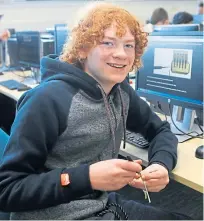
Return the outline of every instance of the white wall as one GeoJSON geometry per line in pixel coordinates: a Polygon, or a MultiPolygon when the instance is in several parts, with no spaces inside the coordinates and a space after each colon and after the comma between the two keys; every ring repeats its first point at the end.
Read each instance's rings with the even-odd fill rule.
{"type": "MultiPolygon", "coordinates": [[[[0,5],[0,14],[5,14],[1,25],[8,28],[15,28],[18,30],[41,30],[47,27],[53,27],[54,24],[59,23],[63,23],[67,22],[69,26],[74,22],[74,19],[79,8],[88,2],[86,0],[79,2],[75,1],[67,2],[52,2],[30,3],[31,2],[23,3],[7,4],[0,5]]],[[[179,1],[171,0],[156,0],[158,1],[150,0],[139,0],[135,1],[131,0],[114,0],[116,1],[106,0],[110,2],[114,2],[119,5],[122,6],[128,10],[133,13],[143,22],[150,17],[153,10],[158,7],[164,7],[168,11],[170,20],[174,14],[179,11],[186,11],[196,15],[197,11],[197,0],[177,0],[179,1]]]]}

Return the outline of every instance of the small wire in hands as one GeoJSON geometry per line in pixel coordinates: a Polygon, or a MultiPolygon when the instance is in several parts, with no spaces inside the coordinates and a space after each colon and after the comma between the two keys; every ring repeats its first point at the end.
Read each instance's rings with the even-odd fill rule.
{"type": "MultiPolygon", "coordinates": [[[[147,198],[150,204],[151,202],[151,201],[148,191],[146,184],[142,177],[141,173],[139,173],[141,179],[143,183],[145,190],[143,190],[143,191],[145,195],[145,200],[147,198]]],[[[134,162],[130,156],[126,156],[126,158],[129,162],[130,161],[134,162]]]]}

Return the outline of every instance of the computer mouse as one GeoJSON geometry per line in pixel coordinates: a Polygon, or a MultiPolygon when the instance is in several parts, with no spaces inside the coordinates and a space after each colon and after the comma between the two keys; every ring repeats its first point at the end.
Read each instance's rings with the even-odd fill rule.
{"type": "Polygon", "coordinates": [[[204,159],[204,145],[200,145],[202,146],[197,147],[195,154],[196,158],[203,159],[204,159]]]}

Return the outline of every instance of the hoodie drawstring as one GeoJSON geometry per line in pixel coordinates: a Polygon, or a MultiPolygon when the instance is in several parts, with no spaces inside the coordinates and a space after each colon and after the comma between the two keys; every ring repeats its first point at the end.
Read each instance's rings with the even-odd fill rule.
{"type": "Polygon", "coordinates": [[[98,86],[101,91],[102,95],[106,110],[109,120],[110,127],[113,140],[113,157],[115,157],[116,150],[115,137],[115,132],[113,126],[111,114],[110,106],[108,102],[106,94],[103,89],[99,84],[98,86]]]}
{"type": "Polygon", "coordinates": [[[108,213],[112,213],[114,214],[116,219],[119,220],[128,220],[128,214],[127,214],[122,206],[116,203],[113,203],[109,204],[105,207],[106,208],[97,214],[96,215],[97,217],[101,217],[108,213]],[[116,210],[116,208],[120,208],[119,209],[121,212],[123,214],[121,214],[115,210],[114,211],[114,207],[116,210]],[[121,215],[122,215],[124,216],[122,217],[121,215]]]}
{"type": "MultiPolygon", "coordinates": [[[[109,120],[111,132],[113,140],[113,155],[115,156],[116,149],[115,132],[114,127],[113,129],[113,124],[111,114],[110,106],[108,102],[107,96],[102,87],[98,84],[98,86],[101,91],[105,106],[106,110],[109,120]]],[[[121,105],[122,111],[122,115],[121,113],[123,124],[123,134],[124,136],[123,147],[125,150],[126,142],[126,131],[125,116],[125,112],[124,101],[122,95],[121,89],[119,85],[118,87],[119,93],[121,105]]]]}
{"type": "Polygon", "coordinates": [[[123,140],[123,149],[125,149],[126,145],[126,129],[125,114],[125,110],[124,101],[122,95],[121,89],[119,85],[119,92],[120,98],[122,109],[122,114],[123,128],[124,137],[123,140]]]}

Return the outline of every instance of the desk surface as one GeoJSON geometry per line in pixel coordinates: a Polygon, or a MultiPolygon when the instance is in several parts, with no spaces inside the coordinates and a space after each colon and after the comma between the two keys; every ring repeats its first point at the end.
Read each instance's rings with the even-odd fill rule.
{"type": "MultiPolygon", "coordinates": [[[[24,83],[24,79],[25,79],[23,76],[21,71],[15,71],[14,73],[10,72],[5,72],[4,75],[0,75],[0,81],[10,80],[11,79],[16,80],[20,82],[24,83]]],[[[17,101],[18,101],[18,100],[25,91],[20,91],[7,89],[7,88],[0,85],[0,93],[5,95],[17,101]]],[[[32,87],[32,88],[36,86],[38,84],[28,84],[28,86],[32,87]]],[[[27,74],[25,73],[24,73],[25,75],[27,74]]]]}
{"type": "MultiPolygon", "coordinates": [[[[195,156],[195,151],[198,146],[203,144],[203,140],[196,138],[194,138],[178,145],[178,162],[176,168],[172,171],[172,175],[173,179],[198,191],[203,192],[204,180],[204,170],[203,166],[204,160],[198,159],[195,156]]],[[[147,151],[136,147],[127,143],[126,146],[126,150],[122,149],[122,145],[121,144],[120,154],[124,156],[131,155],[134,159],[138,158],[142,159],[145,166],[146,166],[148,162],[147,151]]],[[[0,85],[0,93],[1,93],[17,101],[21,96],[25,92],[20,92],[16,90],[10,90],[0,85]]],[[[24,79],[12,73],[7,73],[0,76],[0,81],[12,79],[21,81],[24,79]]],[[[36,85],[28,85],[33,87],[36,85]]]]}

